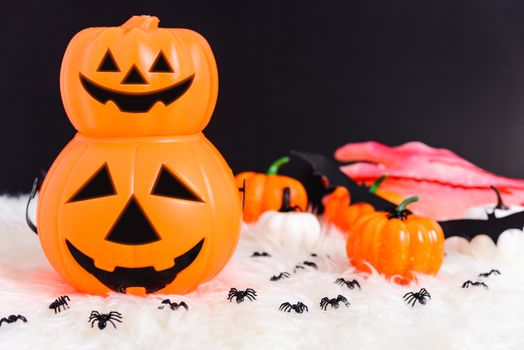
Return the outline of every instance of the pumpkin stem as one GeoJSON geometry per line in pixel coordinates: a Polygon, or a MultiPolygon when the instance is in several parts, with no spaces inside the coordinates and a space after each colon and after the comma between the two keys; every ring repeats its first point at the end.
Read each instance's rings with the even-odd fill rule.
{"type": "Polygon", "coordinates": [[[388,174],[384,174],[375,180],[369,188],[369,192],[373,193],[375,194],[376,192],[389,175],[388,174]]]}
{"type": "Polygon", "coordinates": [[[399,205],[396,208],[388,210],[389,214],[388,217],[389,219],[396,218],[402,220],[406,219],[409,214],[409,212],[406,208],[408,204],[415,202],[419,200],[419,196],[415,196],[406,199],[399,205]]]}
{"type": "Polygon", "coordinates": [[[500,192],[496,186],[491,186],[491,189],[496,193],[497,199],[497,204],[494,209],[505,210],[509,210],[509,207],[505,205],[502,199],[500,192]]]}
{"type": "Polygon", "coordinates": [[[418,196],[414,196],[404,200],[400,205],[395,208],[396,211],[399,212],[406,210],[407,205],[408,205],[419,200],[419,198],[418,196]]]}
{"type": "Polygon", "coordinates": [[[156,16],[141,15],[133,16],[123,24],[120,26],[126,30],[129,30],[133,28],[140,28],[144,30],[150,30],[158,28],[159,20],[156,16]]]}
{"type": "Polygon", "coordinates": [[[300,207],[298,206],[292,206],[290,205],[291,199],[291,192],[289,187],[285,187],[283,190],[282,195],[282,203],[280,209],[277,211],[282,212],[288,212],[301,211],[300,207]]]}
{"type": "Polygon", "coordinates": [[[266,175],[274,175],[278,174],[278,172],[281,166],[289,162],[290,160],[290,158],[286,156],[278,159],[271,164],[266,173],[266,175]]]}

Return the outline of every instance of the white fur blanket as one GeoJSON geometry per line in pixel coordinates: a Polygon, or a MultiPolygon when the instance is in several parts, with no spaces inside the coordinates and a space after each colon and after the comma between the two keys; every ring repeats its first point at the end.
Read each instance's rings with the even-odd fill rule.
{"type": "Polygon", "coordinates": [[[458,239],[447,243],[447,255],[438,277],[420,277],[418,285],[402,286],[389,283],[377,275],[366,276],[356,273],[346,260],[344,240],[338,232],[326,232],[314,251],[286,252],[250,227],[244,226],[239,246],[233,259],[216,279],[199,287],[194,293],[182,296],[151,296],[145,299],[118,294],[102,297],[78,294],[53,271],[40,248],[38,239],[26,226],[24,216],[25,198],[0,197],[0,317],[19,314],[27,317],[27,322],[2,323],[0,327],[0,349],[9,349],[270,349],[524,349],[524,233],[517,231],[504,233],[497,248],[486,237],[475,240],[470,244],[458,239]],[[88,319],[92,309],[102,312],[117,311],[123,315],[123,322],[103,329],[91,328],[88,319]],[[238,304],[225,300],[231,287],[239,289],[254,288],[258,299],[238,304]],[[429,291],[431,298],[426,305],[409,306],[401,299],[406,292],[418,290],[423,287],[429,291]],[[495,268],[503,274],[482,279],[490,289],[479,287],[461,288],[463,282],[470,279],[476,282],[478,274],[495,268]],[[351,303],[348,308],[341,303],[338,309],[321,310],[319,303],[323,297],[334,298],[341,294],[351,303]],[[310,311],[301,314],[279,312],[281,302],[304,302],[310,311]],[[48,305],[59,295],[69,295],[71,307],[55,315],[48,305]],[[157,309],[164,298],[188,303],[189,310],[157,309]],[[363,289],[351,289],[333,283],[339,277],[358,280],[363,289]],[[318,269],[307,267],[293,273],[294,266],[306,260],[316,262],[318,269]],[[284,271],[292,273],[290,278],[272,282],[269,277],[284,271]],[[250,257],[256,251],[269,253],[271,257],[250,257]]]}

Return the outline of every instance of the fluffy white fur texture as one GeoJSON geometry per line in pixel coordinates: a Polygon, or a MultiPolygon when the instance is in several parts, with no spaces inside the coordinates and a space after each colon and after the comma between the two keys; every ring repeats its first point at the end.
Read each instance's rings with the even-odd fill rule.
{"type": "Polygon", "coordinates": [[[200,286],[194,293],[182,296],[151,296],[145,299],[117,294],[103,297],[80,294],[62,280],[52,269],[41,250],[38,239],[26,226],[24,218],[25,198],[1,197],[0,205],[0,317],[16,314],[27,316],[28,322],[4,323],[0,328],[0,349],[289,349],[524,349],[524,232],[516,230],[505,233],[497,247],[485,237],[474,240],[471,244],[459,239],[448,241],[445,261],[437,277],[420,276],[418,285],[402,286],[389,283],[377,274],[366,276],[356,273],[347,261],[343,237],[336,231],[324,232],[312,251],[288,252],[251,227],[244,226],[240,244],[233,259],[216,279],[200,286]],[[123,321],[116,330],[110,325],[103,330],[91,327],[87,320],[92,309],[102,312],[117,311],[123,313],[123,321]],[[225,299],[231,286],[239,289],[254,288],[258,294],[257,301],[229,302],[225,299]],[[431,298],[426,305],[407,306],[402,298],[405,293],[418,290],[423,287],[429,291],[431,298]],[[479,273],[493,269],[498,268],[503,274],[483,279],[490,288],[474,287],[462,289],[461,284],[468,279],[475,281],[479,273]],[[321,310],[318,304],[323,297],[333,298],[343,294],[351,304],[348,308],[321,310]],[[309,312],[301,314],[279,312],[280,303],[301,301],[309,307],[309,312]],[[70,308],[56,315],[47,307],[59,295],[70,295],[70,308]],[[161,301],[168,297],[173,301],[186,301],[190,310],[157,309],[161,301]],[[362,290],[338,286],[333,282],[340,277],[359,280],[362,290]],[[318,270],[308,267],[293,274],[294,266],[306,260],[317,262],[318,270]],[[292,277],[275,282],[268,281],[270,277],[284,271],[290,272],[292,277]],[[254,251],[270,252],[271,257],[250,257],[254,251]]]}

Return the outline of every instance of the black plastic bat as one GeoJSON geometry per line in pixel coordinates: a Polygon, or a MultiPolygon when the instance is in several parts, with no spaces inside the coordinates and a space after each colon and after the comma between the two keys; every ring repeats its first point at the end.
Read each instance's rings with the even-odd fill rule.
{"type": "MultiPolygon", "coordinates": [[[[328,159],[322,155],[304,152],[292,151],[292,154],[304,160],[312,166],[314,175],[325,177],[329,183],[327,188],[333,188],[337,186],[345,186],[351,194],[351,203],[365,202],[369,203],[377,210],[385,210],[396,207],[394,204],[370,192],[368,187],[358,184],[348,176],[341,171],[338,163],[328,159]]],[[[523,229],[524,225],[524,211],[509,215],[508,216],[497,218],[494,213],[487,213],[489,219],[463,219],[457,220],[439,221],[446,238],[453,236],[461,236],[469,240],[480,234],[486,234],[496,242],[501,233],[508,229],[523,229]]],[[[493,188],[497,195],[498,203],[493,209],[503,210],[507,210],[507,206],[504,205],[497,189],[493,188]]]]}
{"type": "Polygon", "coordinates": [[[360,185],[340,170],[339,164],[321,155],[312,153],[295,151],[291,151],[292,154],[302,159],[312,166],[314,175],[323,177],[328,181],[327,189],[333,189],[338,186],[344,186],[351,194],[351,202],[354,203],[366,202],[373,206],[377,210],[384,210],[396,207],[396,205],[379,196],[369,191],[369,188],[364,185],[360,185]]]}
{"type": "Polygon", "coordinates": [[[492,212],[486,211],[487,216],[487,220],[483,219],[465,219],[444,221],[440,221],[439,223],[443,229],[446,238],[453,236],[461,236],[469,240],[480,234],[487,234],[496,243],[500,235],[507,229],[517,229],[522,230],[524,226],[524,212],[519,212],[509,215],[503,217],[497,218],[495,214],[495,210],[502,211],[506,211],[510,209],[507,205],[504,204],[502,197],[497,187],[491,186],[497,198],[497,204],[492,208],[492,212]]]}
{"type": "Polygon", "coordinates": [[[500,235],[507,229],[517,229],[522,230],[524,226],[524,210],[504,217],[497,218],[494,213],[487,213],[489,219],[465,219],[442,221],[438,221],[443,230],[446,238],[453,236],[461,236],[469,240],[480,234],[486,234],[496,243],[500,235]]]}

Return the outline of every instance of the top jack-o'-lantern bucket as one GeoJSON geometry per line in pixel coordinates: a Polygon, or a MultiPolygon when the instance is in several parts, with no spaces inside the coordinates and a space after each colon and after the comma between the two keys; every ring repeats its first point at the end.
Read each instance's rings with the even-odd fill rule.
{"type": "Polygon", "coordinates": [[[209,46],[203,37],[191,30],[158,28],[158,18],[148,16],[134,16],[120,27],[90,28],[82,31],[71,40],[64,57],[61,72],[61,93],[68,117],[79,132],[55,160],[44,181],[38,201],[37,222],[39,237],[46,256],[58,273],[79,290],[94,294],[105,294],[110,291],[142,295],[150,293],[186,293],[215,276],[231,257],[238,241],[241,216],[241,205],[232,172],[220,154],[201,132],[208,123],[216,102],[218,81],[215,61],[209,46]]]}
{"type": "Polygon", "coordinates": [[[64,56],[61,72],[61,94],[66,111],[75,128],[84,135],[95,136],[169,136],[194,134],[203,130],[208,123],[216,103],[218,88],[218,79],[216,65],[212,52],[206,40],[198,33],[185,29],[158,28],[159,19],[149,16],[135,16],[119,27],[88,28],[77,34],[71,41],[64,56]]]}

